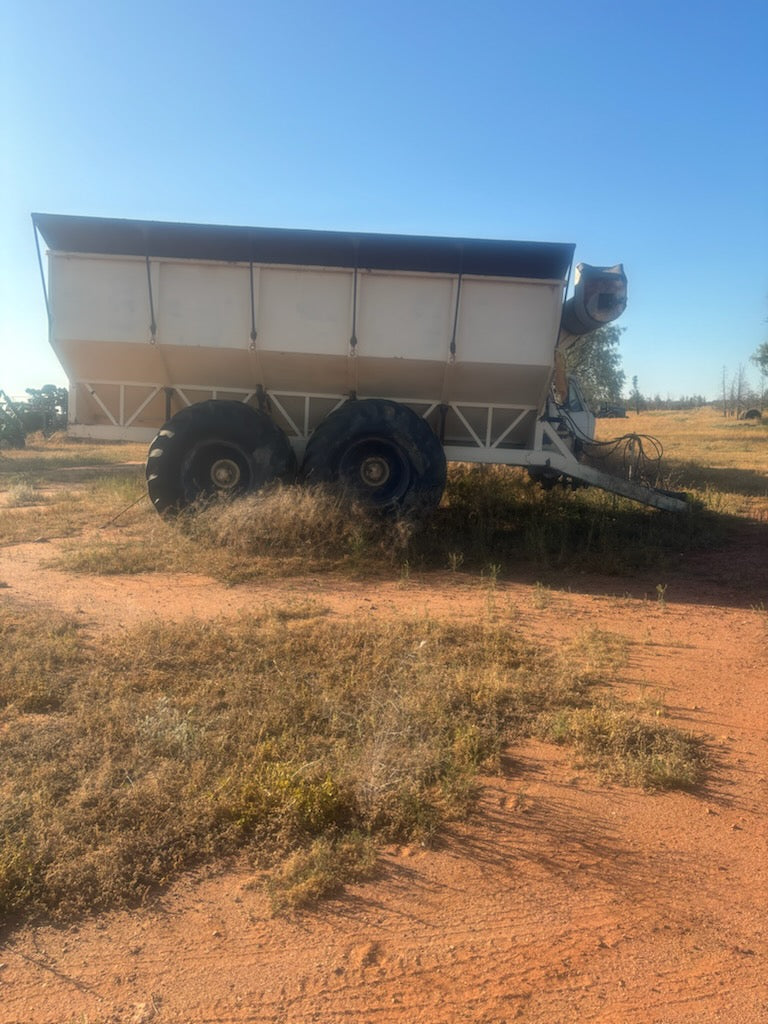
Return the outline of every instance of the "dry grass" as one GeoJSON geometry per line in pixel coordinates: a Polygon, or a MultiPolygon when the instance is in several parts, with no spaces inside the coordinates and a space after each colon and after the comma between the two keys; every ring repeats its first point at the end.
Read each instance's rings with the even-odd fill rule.
{"type": "Polygon", "coordinates": [[[666,450],[671,486],[692,489],[699,503],[686,515],[663,514],[594,490],[544,492],[521,471],[497,467],[452,465],[443,505],[425,524],[387,523],[366,516],[328,492],[282,487],[235,503],[217,502],[171,526],[158,520],[147,502],[119,515],[144,490],[142,467],[124,464],[144,455],[143,446],[45,442],[0,464],[0,492],[23,484],[47,499],[42,507],[0,510],[0,544],[63,537],[79,538],[59,564],[76,572],[199,571],[233,584],[266,575],[334,570],[355,574],[382,573],[399,576],[434,568],[486,574],[491,564],[498,578],[525,561],[547,569],[572,569],[626,574],[651,565],[663,569],[683,551],[724,543],[735,516],[768,517],[768,424],[725,420],[710,409],[683,413],[651,413],[622,420],[598,420],[604,437],[634,430],[658,435],[666,450]],[[82,531],[97,529],[117,516],[120,529],[114,536],[93,533],[83,542],[82,531]],[[98,460],[101,468],[88,470],[87,459],[98,460]]]}
{"type": "MultiPolygon", "coordinates": [[[[147,503],[120,520],[119,535],[91,535],[86,542],[80,538],[55,564],[71,571],[102,573],[176,570],[202,572],[232,585],[256,578],[332,570],[356,576],[385,575],[406,580],[413,570],[448,569],[499,580],[509,568],[528,562],[541,567],[629,573],[644,565],[664,566],[667,555],[677,559],[681,550],[711,545],[722,532],[721,524],[699,512],[678,516],[661,514],[599,492],[543,491],[521,472],[504,467],[451,466],[443,505],[424,523],[380,519],[344,502],[340,497],[317,488],[281,487],[233,501],[215,501],[167,524],[153,514],[147,503]]],[[[52,530],[54,536],[72,536],[76,524],[96,526],[95,496],[82,493],[83,507],[52,530]]],[[[0,527],[0,538],[26,537],[21,523],[12,531],[0,527]]],[[[121,504],[116,500],[102,503],[102,522],[121,504]]]]}
{"type": "Polygon", "coordinates": [[[768,510],[768,417],[762,421],[747,421],[726,417],[710,407],[695,410],[646,412],[638,415],[630,412],[626,420],[598,420],[598,430],[602,437],[630,431],[657,436],[663,444],[667,476],[672,487],[692,491],[706,506],[717,512],[743,513],[752,507],[744,498],[764,499],[764,507],[768,510]]]}
{"type": "MultiPolygon", "coordinates": [[[[0,488],[5,490],[5,507],[0,507],[0,545],[4,546],[40,540],[51,540],[82,535],[83,531],[98,529],[138,498],[143,499],[144,490],[142,470],[136,466],[124,469],[102,470],[88,481],[52,480],[44,476],[33,483],[16,481],[0,483],[0,488]],[[22,507],[14,507],[13,495],[20,486],[24,493],[34,495],[34,503],[24,503],[22,507]]],[[[144,500],[143,522],[150,521],[148,501],[144,500]]]]}
{"type": "Polygon", "coordinates": [[[574,747],[580,764],[595,770],[602,779],[659,790],[672,789],[694,790],[702,784],[706,761],[700,739],[692,734],[674,730],[652,719],[646,719],[614,702],[605,699],[588,708],[570,709],[546,716],[541,722],[540,737],[559,743],[566,743],[574,747]]]}
{"type": "Polygon", "coordinates": [[[257,562],[262,569],[277,557],[283,570],[315,571],[327,568],[371,568],[379,560],[391,564],[405,558],[416,527],[410,522],[383,519],[369,514],[337,493],[322,487],[278,486],[264,492],[233,501],[214,502],[185,518],[182,531],[197,545],[208,550],[225,551],[236,561],[257,562]]]}
{"type": "MultiPolygon", "coordinates": [[[[65,548],[50,564],[71,571],[101,575],[128,574],[158,571],[201,572],[232,585],[271,576],[333,570],[356,574],[391,570],[404,557],[414,529],[409,523],[377,520],[323,488],[277,487],[232,501],[223,498],[198,506],[172,522],[162,521],[146,503],[119,518],[120,534],[96,533],[65,548]]],[[[108,513],[121,504],[117,497],[106,508],[108,513]]]]}
{"type": "Polygon", "coordinates": [[[86,468],[112,466],[128,463],[144,464],[147,452],[147,445],[142,443],[108,442],[71,438],[64,432],[58,432],[47,438],[39,433],[28,436],[25,450],[4,450],[0,457],[0,475],[45,472],[82,467],[86,468]]]}
{"type": "Polygon", "coordinates": [[[12,485],[8,489],[5,496],[5,506],[9,508],[17,508],[41,504],[45,499],[33,485],[22,481],[12,485]]]}
{"type": "MultiPolygon", "coordinates": [[[[329,621],[320,608],[303,605],[227,623],[162,624],[88,643],[67,621],[53,622],[0,598],[0,896],[2,915],[70,917],[88,910],[136,903],[190,865],[244,850],[266,875],[277,906],[314,899],[371,870],[376,846],[389,840],[431,840],[446,819],[467,813],[473,803],[478,772],[497,769],[503,747],[524,735],[556,735],[557,741],[580,743],[600,700],[598,682],[609,675],[616,649],[612,640],[595,635],[564,655],[545,652],[516,635],[510,622],[456,626],[421,620],[377,624],[329,621]]],[[[589,757],[597,766],[634,753],[628,738],[589,757]]],[[[639,785],[658,785],[661,777],[639,767],[625,775],[639,785]]],[[[691,778],[676,761],[665,768],[664,785],[691,778]]],[[[654,746],[654,766],[667,755],[654,746]]],[[[622,710],[628,724],[638,719],[622,710]]]]}
{"type": "Polygon", "coordinates": [[[47,439],[33,434],[24,450],[3,452],[0,458],[0,546],[40,540],[51,540],[79,535],[83,530],[100,526],[138,496],[144,493],[143,466],[147,446],[132,444],[112,444],[71,440],[61,433],[47,439]],[[23,501],[17,500],[19,494],[25,496],[23,501]]]}

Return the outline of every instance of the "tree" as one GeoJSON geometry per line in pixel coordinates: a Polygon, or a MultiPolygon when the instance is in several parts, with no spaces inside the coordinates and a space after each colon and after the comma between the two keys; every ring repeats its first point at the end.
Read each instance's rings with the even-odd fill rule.
{"type": "Polygon", "coordinates": [[[25,428],[15,404],[5,392],[0,389],[0,449],[5,447],[21,449],[25,447],[25,428]]]}
{"type": "Polygon", "coordinates": [[[23,402],[16,403],[16,409],[25,429],[28,433],[39,430],[48,435],[56,430],[65,428],[67,421],[68,397],[67,389],[48,384],[39,389],[27,388],[26,392],[29,397],[23,402]]]}
{"type": "Polygon", "coordinates": [[[758,367],[761,379],[761,403],[766,402],[766,380],[768,377],[768,341],[762,343],[750,358],[753,363],[758,367]]]}
{"type": "Polygon", "coordinates": [[[634,406],[636,413],[640,413],[642,407],[644,407],[646,403],[639,389],[637,374],[632,377],[632,389],[630,393],[630,403],[634,406]]]}
{"type": "Polygon", "coordinates": [[[722,374],[722,408],[724,417],[728,417],[728,389],[727,382],[726,367],[723,365],[722,374]]]}
{"type": "Polygon", "coordinates": [[[768,375],[768,341],[762,343],[751,357],[751,361],[760,369],[761,374],[768,375]]]}
{"type": "Polygon", "coordinates": [[[571,346],[566,353],[567,372],[577,378],[588,404],[595,410],[601,403],[620,403],[625,382],[626,376],[622,368],[619,347],[620,339],[624,329],[615,325],[607,325],[582,338],[571,346]]]}
{"type": "Polygon", "coordinates": [[[745,370],[743,364],[739,364],[737,374],[732,378],[731,387],[731,413],[738,418],[740,418],[744,410],[745,395],[747,390],[747,386],[745,370]]]}

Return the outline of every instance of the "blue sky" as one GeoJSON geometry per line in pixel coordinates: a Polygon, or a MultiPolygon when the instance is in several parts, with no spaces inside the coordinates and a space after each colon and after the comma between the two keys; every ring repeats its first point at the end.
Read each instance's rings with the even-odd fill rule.
{"type": "Polygon", "coordinates": [[[636,373],[643,393],[718,395],[724,365],[732,375],[768,336],[768,11],[763,0],[635,2],[425,2],[369,4],[347,0],[212,3],[207,0],[117,0],[109,4],[0,0],[0,94],[3,148],[0,171],[0,386],[13,394],[65,378],[47,344],[47,328],[30,216],[31,211],[164,220],[575,242],[577,260],[604,265],[624,261],[630,283],[621,354],[628,380],[636,373]]]}

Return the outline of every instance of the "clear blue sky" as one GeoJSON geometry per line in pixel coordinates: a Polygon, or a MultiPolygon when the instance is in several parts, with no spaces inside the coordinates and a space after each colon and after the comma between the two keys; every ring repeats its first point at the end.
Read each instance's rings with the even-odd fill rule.
{"type": "Polygon", "coordinates": [[[0,387],[14,394],[66,378],[48,348],[44,306],[30,217],[31,211],[164,220],[575,242],[578,260],[600,264],[624,261],[631,288],[621,352],[628,381],[636,373],[643,393],[717,395],[724,365],[733,374],[768,336],[768,11],[766,0],[656,0],[503,2],[302,0],[213,3],[208,0],[116,0],[112,3],[0,0],[2,175],[0,179],[0,387]]]}

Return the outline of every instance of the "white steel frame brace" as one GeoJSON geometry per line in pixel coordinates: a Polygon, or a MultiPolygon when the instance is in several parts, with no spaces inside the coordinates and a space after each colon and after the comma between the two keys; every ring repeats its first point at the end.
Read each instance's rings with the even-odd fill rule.
{"type": "MultiPolygon", "coordinates": [[[[534,448],[499,447],[527,414],[538,411],[533,406],[472,403],[447,403],[467,431],[469,443],[465,445],[447,444],[444,448],[448,461],[515,466],[531,469],[542,469],[667,511],[682,511],[688,507],[685,501],[671,494],[606,473],[579,461],[558,432],[556,420],[540,416],[536,422],[534,448]],[[496,437],[492,436],[493,415],[495,410],[518,413],[512,422],[496,437]],[[485,410],[487,427],[481,437],[461,410],[485,410]]],[[[138,382],[91,381],[72,384],[70,408],[70,433],[74,436],[120,440],[150,441],[156,432],[154,428],[133,427],[135,420],[152,400],[165,389],[162,384],[138,382]],[[78,386],[83,386],[108,418],[109,425],[81,425],[76,422],[76,395],[78,386]],[[150,393],[127,415],[125,388],[146,388],[150,393]],[[113,412],[96,391],[101,386],[118,387],[119,408],[113,412]]],[[[304,392],[277,391],[265,394],[290,429],[289,438],[298,458],[302,457],[309,436],[313,401],[323,401],[325,416],[347,401],[347,396],[304,392]],[[286,411],[286,399],[303,399],[303,413],[301,425],[286,411]]],[[[256,390],[215,387],[204,388],[199,385],[176,385],[172,389],[188,407],[193,404],[185,391],[209,393],[212,398],[237,395],[241,401],[248,402],[259,394],[256,390]]],[[[420,414],[426,419],[442,404],[430,399],[413,399],[406,404],[422,409],[420,414]]]]}

